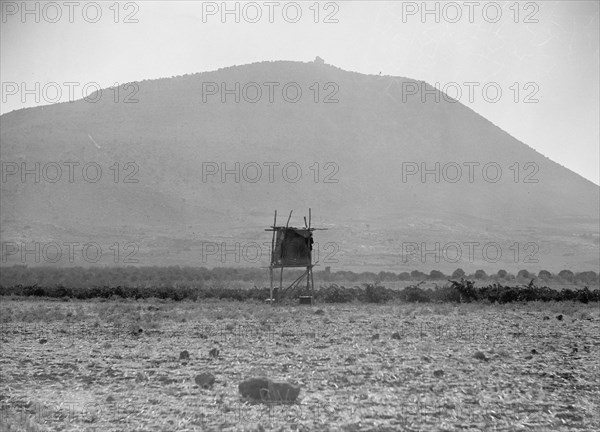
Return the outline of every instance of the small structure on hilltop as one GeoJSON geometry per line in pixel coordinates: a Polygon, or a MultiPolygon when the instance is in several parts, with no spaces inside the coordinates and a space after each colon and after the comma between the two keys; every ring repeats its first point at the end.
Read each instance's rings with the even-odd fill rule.
{"type": "Polygon", "coordinates": [[[271,260],[269,268],[270,276],[270,302],[276,302],[285,297],[287,293],[300,289],[302,281],[306,278],[306,290],[304,295],[300,297],[301,302],[312,302],[312,294],[314,287],[313,273],[312,268],[317,264],[312,262],[313,230],[326,230],[322,228],[312,228],[311,223],[311,209],[309,208],[308,224],[304,216],[304,227],[293,227],[289,225],[293,210],[289,215],[285,226],[277,226],[277,213],[275,209],[274,224],[265,231],[273,231],[271,254],[271,260]],[[305,266],[305,270],[288,288],[283,289],[283,268],[296,268],[305,266]],[[280,269],[279,288],[274,287],[274,269],[280,269]]]}

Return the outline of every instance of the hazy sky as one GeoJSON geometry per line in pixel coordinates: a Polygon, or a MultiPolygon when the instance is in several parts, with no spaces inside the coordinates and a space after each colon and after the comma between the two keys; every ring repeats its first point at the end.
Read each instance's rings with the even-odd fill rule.
{"type": "Polygon", "coordinates": [[[227,9],[239,8],[239,24],[234,14],[222,16],[222,2],[175,2],[171,1],[113,2],[26,2],[27,14],[23,16],[23,2],[2,1],[0,68],[2,87],[1,112],[47,103],[55,98],[55,88],[46,84],[55,82],[62,91],[62,100],[69,100],[69,87],[65,82],[82,83],[73,88],[75,99],[81,99],[83,83],[98,83],[103,87],[134,81],[180,75],[267,60],[311,61],[318,55],[328,63],[346,70],[419,79],[440,87],[517,138],[554,160],[598,184],[600,175],[599,1],[563,1],[513,2],[428,2],[425,6],[431,13],[424,15],[422,2],[378,1],[298,2],[227,2],[227,9]],[[35,82],[40,83],[39,102],[23,89],[35,89],[35,82]],[[469,101],[469,89],[473,90],[473,100],[469,101]],[[503,93],[496,97],[498,87],[503,93]]]}

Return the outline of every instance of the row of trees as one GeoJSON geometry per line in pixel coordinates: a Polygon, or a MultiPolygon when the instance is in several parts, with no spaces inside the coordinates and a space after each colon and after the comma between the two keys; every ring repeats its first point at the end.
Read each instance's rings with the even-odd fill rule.
{"type": "Polygon", "coordinates": [[[416,270],[410,272],[395,273],[382,271],[378,273],[364,272],[359,274],[345,271],[339,271],[334,273],[324,272],[324,280],[330,281],[339,280],[357,281],[366,280],[374,280],[382,282],[387,281],[410,281],[460,279],[463,278],[481,280],[502,280],[506,281],[517,280],[528,281],[532,279],[538,279],[544,281],[550,281],[554,280],[560,282],[590,284],[597,284],[599,281],[599,274],[593,271],[588,271],[575,273],[569,270],[562,270],[558,274],[554,274],[546,270],[542,270],[538,273],[530,272],[524,269],[519,271],[516,275],[509,273],[505,270],[500,270],[494,274],[488,274],[483,270],[478,270],[468,275],[463,269],[458,268],[453,273],[448,275],[438,270],[432,270],[429,274],[416,270]]]}
{"type": "MultiPolygon", "coordinates": [[[[69,268],[47,267],[28,267],[24,265],[17,265],[10,267],[3,267],[0,273],[0,286],[6,287],[20,285],[54,286],[59,285],[67,287],[105,286],[129,286],[134,287],[186,285],[198,287],[224,285],[229,282],[241,282],[247,285],[265,285],[268,281],[268,271],[260,268],[215,268],[170,266],[166,267],[73,267],[69,268]]],[[[440,281],[466,279],[485,281],[516,281],[520,283],[526,283],[533,279],[543,282],[554,281],[562,283],[585,285],[598,285],[598,273],[591,271],[575,273],[569,270],[564,270],[555,275],[542,269],[537,275],[521,269],[515,276],[503,270],[491,275],[480,269],[472,274],[467,274],[461,269],[456,270],[449,276],[440,271],[434,270],[427,274],[417,270],[402,273],[384,272],[367,272],[357,273],[349,271],[332,272],[327,268],[314,273],[316,283],[322,282],[379,283],[395,281],[416,281],[431,280],[440,281]]],[[[302,274],[303,270],[288,269],[285,273],[286,279],[294,279],[302,274]]]]}

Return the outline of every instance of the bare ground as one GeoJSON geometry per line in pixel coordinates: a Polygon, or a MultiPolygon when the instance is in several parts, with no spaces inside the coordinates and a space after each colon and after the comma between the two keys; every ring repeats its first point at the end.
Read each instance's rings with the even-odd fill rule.
{"type": "Polygon", "coordinates": [[[0,430],[82,431],[311,430],[443,431],[515,430],[536,431],[600,431],[600,367],[600,310],[597,304],[537,303],[513,305],[466,304],[413,305],[409,304],[377,305],[360,304],[271,307],[263,304],[216,301],[201,303],[152,300],[58,301],[1,299],[0,430]],[[276,380],[293,382],[303,387],[298,401],[290,405],[271,405],[240,400],[238,382],[253,375],[266,375],[276,380]],[[193,379],[202,372],[214,374],[215,382],[211,388],[200,388],[193,379]]]}

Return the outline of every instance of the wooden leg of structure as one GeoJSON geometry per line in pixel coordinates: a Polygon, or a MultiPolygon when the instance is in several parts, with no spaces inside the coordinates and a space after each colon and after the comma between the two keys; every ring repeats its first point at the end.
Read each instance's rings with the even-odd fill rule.
{"type": "Polygon", "coordinates": [[[281,294],[283,290],[283,272],[284,268],[282,267],[281,269],[280,276],[279,291],[278,289],[277,296],[278,297],[277,301],[281,300],[280,299],[281,294]]]}
{"type": "Polygon", "coordinates": [[[308,266],[306,272],[306,294],[304,295],[310,295],[310,274],[311,268],[312,267],[308,266]]]}
{"type": "Polygon", "coordinates": [[[274,301],[273,294],[273,273],[273,268],[272,266],[268,269],[270,269],[270,301],[272,305],[274,301]]]}

